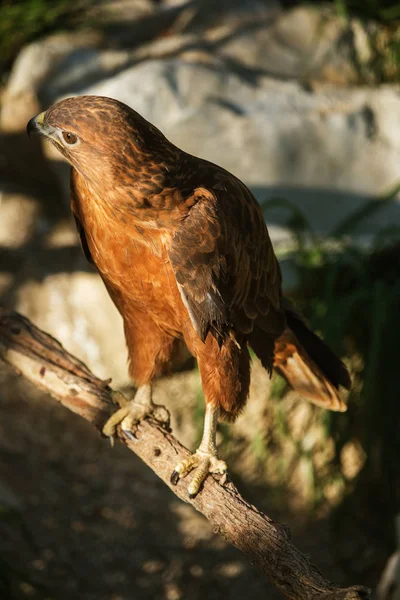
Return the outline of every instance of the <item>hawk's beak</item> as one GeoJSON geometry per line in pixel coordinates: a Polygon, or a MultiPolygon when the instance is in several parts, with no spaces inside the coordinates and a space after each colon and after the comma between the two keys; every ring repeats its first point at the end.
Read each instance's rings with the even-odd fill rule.
{"type": "Polygon", "coordinates": [[[45,112],[43,112],[38,115],[30,120],[27,125],[27,133],[29,137],[30,137],[32,133],[42,133],[42,128],[43,128],[45,112]]]}
{"type": "Polygon", "coordinates": [[[56,132],[56,128],[48,124],[44,124],[45,112],[42,112],[28,122],[26,130],[29,137],[33,134],[40,134],[57,142],[59,142],[58,136],[56,132]]]}

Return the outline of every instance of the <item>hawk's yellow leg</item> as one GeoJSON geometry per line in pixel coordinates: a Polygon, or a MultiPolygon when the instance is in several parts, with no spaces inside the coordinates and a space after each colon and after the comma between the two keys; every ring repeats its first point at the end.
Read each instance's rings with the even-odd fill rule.
{"type": "Polygon", "coordinates": [[[209,473],[215,473],[224,474],[228,471],[226,463],[218,458],[216,443],[216,436],[219,411],[217,407],[210,405],[206,405],[206,410],[204,422],[204,427],[202,440],[200,446],[194,454],[179,463],[175,468],[171,476],[171,484],[176,485],[180,478],[186,477],[192,470],[196,470],[194,475],[188,487],[189,498],[193,498],[199,491],[203,482],[209,473]]]}

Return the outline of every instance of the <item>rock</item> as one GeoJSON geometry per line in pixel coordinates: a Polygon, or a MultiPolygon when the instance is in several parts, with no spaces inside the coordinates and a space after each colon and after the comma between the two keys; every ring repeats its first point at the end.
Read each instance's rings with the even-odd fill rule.
{"type": "Polygon", "coordinates": [[[326,81],[341,84],[353,83],[357,81],[357,73],[351,55],[353,49],[351,41],[344,38],[345,28],[344,21],[338,18],[327,8],[323,10],[305,6],[301,6],[288,11],[284,11],[275,18],[269,15],[255,21],[250,32],[245,30],[230,38],[221,48],[220,54],[238,69],[244,68],[285,80],[297,79],[301,80],[326,81]]]}
{"type": "Polygon", "coordinates": [[[104,379],[112,376],[114,386],[126,385],[129,381],[127,366],[127,358],[121,318],[111,301],[99,276],[94,273],[74,272],[68,273],[66,264],[66,271],[50,275],[41,280],[28,280],[19,287],[15,305],[17,310],[32,320],[35,324],[61,341],[66,349],[83,360],[96,375],[104,379]]]}
{"type": "Polygon", "coordinates": [[[1,216],[0,239],[0,247],[7,248],[18,248],[29,242],[30,239],[35,235],[40,224],[38,218],[40,211],[39,203],[33,197],[11,189],[5,185],[0,186],[0,198],[1,216]]]}
{"type": "Polygon", "coordinates": [[[24,130],[28,119],[40,108],[40,89],[44,82],[51,78],[54,72],[66,56],[71,56],[80,49],[84,48],[86,52],[100,43],[101,35],[93,32],[81,32],[77,33],[59,33],[51,35],[44,39],[30,44],[22,49],[14,64],[4,93],[1,100],[0,123],[0,129],[4,132],[11,132],[24,130]]]}

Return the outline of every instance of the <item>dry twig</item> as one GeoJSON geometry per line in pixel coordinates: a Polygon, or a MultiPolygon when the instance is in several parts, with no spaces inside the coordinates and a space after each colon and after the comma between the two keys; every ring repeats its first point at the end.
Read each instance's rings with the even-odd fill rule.
{"type": "MultiPolygon", "coordinates": [[[[211,522],[215,532],[219,533],[230,543],[242,551],[271,581],[287,598],[302,600],[354,600],[370,598],[370,591],[364,587],[338,588],[328,581],[290,541],[290,533],[286,527],[274,521],[243,499],[231,482],[222,486],[214,477],[208,477],[200,494],[193,500],[188,499],[185,481],[170,489],[181,499],[191,504],[211,522]]],[[[34,326],[27,318],[3,308],[0,312],[0,358],[7,363],[36,386],[47,392],[67,408],[90,422],[100,430],[108,417],[115,408],[111,401],[109,381],[103,381],[95,377],[84,364],[64,350],[60,343],[34,326]]],[[[146,419],[137,429],[134,440],[129,439],[119,430],[118,439],[135,453],[171,488],[169,481],[172,466],[187,456],[188,452],[170,433],[151,420],[146,419]]]]}

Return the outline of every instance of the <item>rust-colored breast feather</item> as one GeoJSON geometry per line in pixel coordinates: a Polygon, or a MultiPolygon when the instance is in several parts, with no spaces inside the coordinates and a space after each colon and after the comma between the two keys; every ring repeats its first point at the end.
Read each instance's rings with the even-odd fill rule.
{"type": "Polygon", "coordinates": [[[167,257],[166,242],[169,236],[158,229],[138,222],[134,215],[127,213],[122,217],[120,211],[113,211],[105,196],[103,201],[93,195],[82,178],[76,171],[72,173],[71,184],[72,209],[77,224],[82,246],[88,259],[95,264],[113,300],[127,325],[136,311],[144,311],[163,329],[178,337],[182,328],[182,318],[185,311],[171,266],[167,257]]]}

